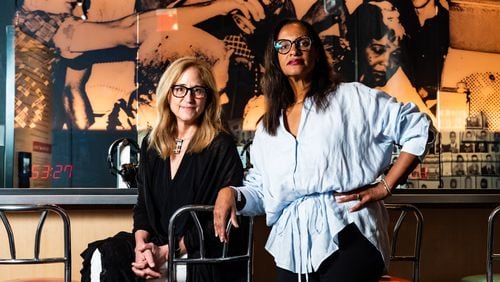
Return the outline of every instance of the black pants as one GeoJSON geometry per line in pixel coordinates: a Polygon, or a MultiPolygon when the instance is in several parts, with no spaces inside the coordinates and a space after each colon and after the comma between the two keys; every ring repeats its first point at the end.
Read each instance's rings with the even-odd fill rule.
{"type": "MultiPolygon", "coordinates": [[[[308,278],[310,282],[325,282],[329,281],[342,282],[377,282],[383,273],[385,266],[381,254],[361,233],[355,224],[348,224],[339,234],[339,249],[326,259],[320,266],[317,272],[309,273],[308,278]]],[[[277,282],[283,282],[298,281],[298,274],[277,267],[277,282]]],[[[302,274],[302,281],[306,281],[305,274],[302,274]]]]}

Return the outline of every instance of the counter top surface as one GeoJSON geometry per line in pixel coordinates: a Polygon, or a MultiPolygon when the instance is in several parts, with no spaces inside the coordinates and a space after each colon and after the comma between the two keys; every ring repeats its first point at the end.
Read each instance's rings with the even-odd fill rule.
{"type": "Polygon", "coordinates": [[[137,189],[97,188],[54,188],[50,189],[46,188],[32,188],[28,189],[18,188],[7,188],[5,189],[0,189],[0,204],[33,204],[37,203],[65,205],[131,205],[136,202],[137,194],[137,189]]]}
{"type": "MultiPolygon", "coordinates": [[[[29,204],[40,203],[64,205],[131,205],[135,204],[137,196],[137,189],[95,188],[32,188],[28,189],[20,188],[0,188],[0,204],[29,204]]],[[[496,189],[488,190],[459,190],[455,189],[423,190],[414,189],[410,190],[398,190],[390,197],[384,201],[390,203],[428,204],[500,204],[500,190],[496,189]]]]}

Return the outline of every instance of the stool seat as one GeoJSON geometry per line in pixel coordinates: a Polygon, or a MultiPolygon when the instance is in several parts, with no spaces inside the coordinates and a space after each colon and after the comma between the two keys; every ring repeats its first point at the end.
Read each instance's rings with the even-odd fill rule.
{"type": "MultiPolygon", "coordinates": [[[[478,275],[472,275],[464,277],[461,280],[461,282],[485,282],[486,280],[486,274],[482,274],[478,275]]],[[[500,282],[500,274],[494,274],[493,277],[493,282],[500,282]]]]}
{"type": "MultiPolygon", "coordinates": [[[[5,281],[3,282],[63,282],[64,280],[64,278],[23,278],[21,279],[17,279],[5,281]]],[[[78,281],[74,281],[72,282],[76,282],[78,281]]]]}
{"type": "Polygon", "coordinates": [[[403,278],[387,275],[383,275],[379,280],[379,282],[410,282],[413,280],[410,280],[403,278]]]}

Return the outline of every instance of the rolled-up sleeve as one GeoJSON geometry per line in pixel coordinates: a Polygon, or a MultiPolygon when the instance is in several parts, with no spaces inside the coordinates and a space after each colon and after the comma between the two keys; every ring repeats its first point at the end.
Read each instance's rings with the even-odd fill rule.
{"type": "Polygon", "coordinates": [[[417,106],[412,103],[403,104],[398,102],[392,97],[385,100],[385,105],[383,102],[382,105],[388,113],[383,120],[382,125],[384,129],[384,133],[397,144],[402,146],[402,151],[421,157],[426,153],[430,132],[432,134],[430,118],[424,113],[420,112],[417,106]]]}

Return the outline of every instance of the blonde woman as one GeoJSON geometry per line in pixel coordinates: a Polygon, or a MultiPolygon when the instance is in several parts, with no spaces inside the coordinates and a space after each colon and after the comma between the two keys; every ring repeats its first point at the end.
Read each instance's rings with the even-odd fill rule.
{"type": "MultiPolygon", "coordinates": [[[[148,137],[144,138],[141,149],[141,158],[138,175],[138,198],[134,213],[135,260],[132,264],[132,270],[137,276],[147,279],[163,278],[162,268],[165,264],[170,250],[196,257],[196,248],[195,229],[187,219],[183,224],[178,224],[175,233],[179,243],[175,246],[168,246],[168,222],[173,213],[179,208],[188,204],[214,204],[219,188],[229,185],[242,184],[243,168],[231,136],[224,132],[221,123],[221,109],[213,75],[208,64],[194,57],[184,57],[173,62],[161,77],[157,91],[157,122],[148,137]]],[[[187,266],[187,281],[239,281],[246,278],[245,265],[239,263],[230,266],[226,264],[211,266],[201,265],[187,266]]],[[[207,246],[214,247],[221,243],[213,235],[213,223],[205,221],[207,246]]]]}

